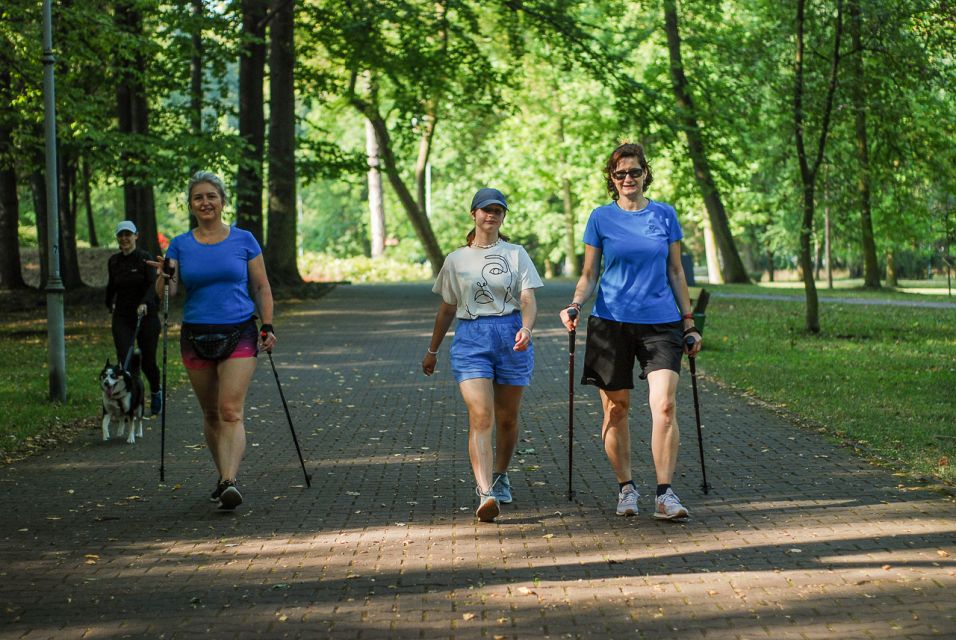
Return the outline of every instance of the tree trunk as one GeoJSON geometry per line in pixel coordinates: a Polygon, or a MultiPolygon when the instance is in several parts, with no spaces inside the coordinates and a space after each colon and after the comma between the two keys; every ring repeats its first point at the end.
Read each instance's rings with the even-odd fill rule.
{"type": "Polygon", "coordinates": [[[808,158],[804,137],[804,66],[805,0],[797,0],[794,97],[793,110],[796,149],[803,190],[803,214],[801,226],[799,263],[805,288],[806,302],[806,330],[812,333],[820,332],[818,296],[813,275],[812,244],[815,198],[815,186],[819,168],[823,160],[826,142],[829,131],[834,96],[837,84],[837,74],[840,58],[840,45],[842,33],[842,0],[838,0],[830,74],[824,110],[822,116],[815,158],[808,158]]]}
{"type": "Polygon", "coordinates": [[[866,117],[866,82],[864,66],[864,53],[862,41],[862,19],[859,0],[849,0],[850,28],[854,55],[851,62],[852,73],[851,94],[855,119],[856,148],[859,167],[858,190],[860,202],[862,248],[864,267],[864,288],[880,288],[879,271],[871,213],[870,180],[866,117]]]}
{"type": "MultiPolygon", "coordinates": [[[[425,251],[434,275],[439,272],[444,261],[444,256],[442,252],[426,215],[402,180],[396,162],[385,122],[379,114],[371,111],[366,114],[375,129],[387,177],[407,214],[425,251]]],[[[365,105],[359,110],[364,112],[365,105]]]]}
{"type": "Polygon", "coordinates": [[[775,257],[774,252],[768,249],[766,252],[767,261],[768,281],[772,283],[775,281],[775,267],[774,263],[775,257]]]}
{"type": "Polygon", "coordinates": [[[895,265],[894,251],[891,249],[886,252],[886,283],[888,287],[898,287],[898,280],[895,265]]]}
{"type": "MultiPolygon", "coordinates": [[[[371,124],[375,131],[382,163],[387,177],[409,219],[420,241],[428,259],[434,275],[438,273],[444,261],[444,255],[439,246],[426,213],[413,196],[411,192],[402,180],[392,148],[387,126],[378,109],[374,84],[370,85],[370,100],[366,101],[356,93],[356,82],[360,74],[354,71],[350,80],[349,99],[352,104],[371,124]]],[[[430,134],[425,138],[430,145],[431,135],[434,131],[434,126],[425,131],[430,134]]],[[[422,156],[420,146],[419,161],[422,156]]]]}
{"type": "Polygon", "coordinates": [[[717,245],[711,224],[708,216],[704,216],[702,221],[705,249],[705,255],[708,272],[708,282],[711,284],[721,284],[725,283],[722,273],[717,245]]]}
{"type": "Polygon", "coordinates": [[[241,5],[243,27],[239,66],[239,133],[243,142],[237,175],[236,204],[237,226],[250,231],[260,244],[264,244],[263,205],[263,161],[265,149],[264,82],[265,75],[266,47],[264,36],[268,2],[264,0],[242,0],[241,5]]]}
{"type": "Polygon", "coordinates": [[[99,245],[91,199],[91,182],[92,180],[91,171],[88,158],[81,161],[81,170],[82,178],[84,207],[86,214],[89,240],[91,247],[99,247],[99,245]]]}
{"type": "Polygon", "coordinates": [[[682,125],[694,169],[694,176],[706,207],[722,261],[722,277],[725,282],[748,283],[750,278],[741,260],[729,227],[729,222],[719,191],[711,173],[701,130],[685,73],[681,53],[681,42],[679,33],[676,0],[664,0],[665,28],[667,35],[672,86],[675,97],[678,117],[682,125]]]}
{"type": "MultiPolygon", "coordinates": [[[[121,173],[124,185],[124,208],[126,218],[133,221],[138,228],[140,246],[155,256],[160,253],[157,232],[153,186],[148,172],[149,158],[142,152],[131,152],[127,150],[121,154],[121,173]]],[[[146,60],[139,52],[132,54],[132,60],[122,60],[117,92],[119,131],[130,138],[145,137],[148,132],[148,106],[145,86],[142,81],[146,66],[146,60]]],[[[116,22],[121,30],[136,38],[143,37],[143,17],[133,3],[125,1],[116,4],[116,22]]]]}
{"type": "MultiPolygon", "coordinates": [[[[20,289],[26,287],[22,274],[18,232],[19,220],[19,204],[16,173],[13,158],[12,127],[5,120],[0,128],[0,290],[20,289]]],[[[6,93],[10,85],[9,71],[5,68],[0,68],[0,92],[6,93]]]]}
{"type": "Polygon", "coordinates": [[[373,125],[369,120],[365,118],[366,147],[368,167],[368,197],[370,216],[371,258],[379,258],[384,255],[385,227],[384,196],[381,175],[379,168],[379,151],[377,139],[373,125]]]}
{"type": "MultiPolygon", "coordinates": [[[[204,0],[192,0],[193,30],[191,39],[192,43],[192,53],[190,65],[190,127],[192,135],[198,140],[202,137],[202,114],[204,97],[203,82],[203,50],[202,30],[204,11],[204,0]]],[[[189,215],[188,219],[190,228],[198,227],[198,221],[195,216],[189,215]]],[[[190,176],[202,168],[193,163],[189,169],[190,176]]]]}
{"type": "Polygon", "coordinates": [[[75,185],[76,171],[75,162],[70,153],[61,147],[58,154],[59,200],[60,205],[58,209],[60,254],[60,273],[64,289],[70,290],[82,287],[83,283],[80,273],[76,239],[76,208],[75,185]]]}
{"type": "MultiPolygon", "coordinates": [[[[38,287],[39,291],[45,290],[49,279],[48,240],[48,227],[47,204],[46,182],[43,170],[36,168],[30,176],[30,184],[34,207],[37,236],[40,278],[38,287]]],[[[41,148],[35,159],[37,167],[45,166],[41,148]]]]}
{"type": "Polygon", "coordinates": [[[295,59],[294,26],[295,0],[273,0],[274,17],[270,29],[270,61],[269,181],[268,238],[265,259],[270,280],[280,284],[299,284],[302,280],[297,267],[296,243],[297,215],[295,149],[295,103],[294,70],[295,59]]]}
{"type": "Polygon", "coordinates": [[[430,151],[437,122],[437,110],[430,104],[428,112],[423,118],[419,143],[419,150],[415,168],[415,182],[418,206],[427,216],[429,195],[426,189],[426,183],[428,179],[430,151]]]}

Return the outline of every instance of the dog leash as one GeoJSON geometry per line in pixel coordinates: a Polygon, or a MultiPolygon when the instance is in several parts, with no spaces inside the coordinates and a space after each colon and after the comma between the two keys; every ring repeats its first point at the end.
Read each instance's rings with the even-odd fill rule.
{"type": "Polygon", "coordinates": [[[124,361],[123,366],[124,371],[128,371],[128,367],[135,347],[142,320],[144,316],[138,316],[136,325],[130,348],[124,361]]]}

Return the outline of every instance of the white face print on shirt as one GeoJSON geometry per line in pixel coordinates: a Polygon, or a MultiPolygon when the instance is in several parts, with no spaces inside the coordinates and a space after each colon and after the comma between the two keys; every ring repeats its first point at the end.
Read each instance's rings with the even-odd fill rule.
{"type": "Polygon", "coordinates": [[[482,268],[482,279],[474,284],[474,294],[472,300],[466,303],[466,308],[471,316],[500,314],[504,309],[504,303],[512,299],[511,289],[515,276],[504,257],[500,255],[485,255],[486,264],[482,268]],[[496,301],[492,293],[492,289],[500,291],[504,288],[505,294],[503,299],[496,301]]]}

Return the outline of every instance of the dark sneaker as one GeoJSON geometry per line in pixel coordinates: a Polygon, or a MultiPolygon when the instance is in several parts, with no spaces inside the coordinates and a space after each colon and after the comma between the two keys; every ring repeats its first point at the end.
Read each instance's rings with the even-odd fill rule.
{"type": "Polygon", "coordinates": [[[507,473],[499,473],[495,472],[493,476],[492,494],[500,504],[510,504],[513,500],[511,489],[510,481],[507,473]]]}
{"type": "Polygon", "coordinates": [[[150,409],[151,415],[155,416],[160,414],[162,410],[163,402],[162,390],[161,390],[151,393],[150,405],[150,409]]]}
{"type": "Polygon", "coordinates": [[[500,508],[498,502],[492,493],[482,493],[479,488],[477,491],[479,498],[479,505],[476,511],[476,517],[482,522],[493,522],[500,512],[500,508]]]}
{"type": "Polygon", "coordinates": [[[222,490],[219,499],[220,504],[219,509],[230,510],[234,509],[242,503],[242,496],[237,487],[236,481],[232,480],[226,480],[221,483],[222,490]]]}
{"type": "Polygon", "coordinates": [[[210,498],[210,502],[219,502],[220,496],[224,488],[222,482],[221,478],[217,481],[215,490],[211,493],[210,498]]]}

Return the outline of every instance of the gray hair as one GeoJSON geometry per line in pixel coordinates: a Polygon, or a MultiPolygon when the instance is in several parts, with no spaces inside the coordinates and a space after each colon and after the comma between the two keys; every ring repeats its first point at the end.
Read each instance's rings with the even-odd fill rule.
{"type": "Polygon", "coordinates": [[[189,206],[192,191],[195,186],[202,183],[206,183],[210,184],[216,188],[224,205],[228,202],[223,181],[217,174],[207,171],[197,171],[189,180],[187,191],[187,206],[189,206]]]}

